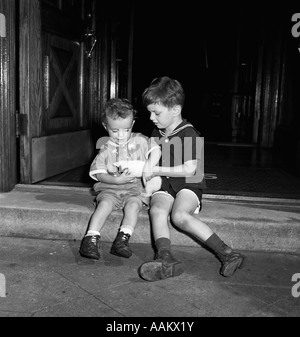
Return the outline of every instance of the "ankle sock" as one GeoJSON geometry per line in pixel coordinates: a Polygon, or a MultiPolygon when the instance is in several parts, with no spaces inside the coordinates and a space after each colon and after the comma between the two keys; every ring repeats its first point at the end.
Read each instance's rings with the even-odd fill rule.
{"type": "Polygon", "coordinates": [[[100,237],[100,232],[98,231],[92,230],[88,230],[85,236],[90,236],[99,235],[100,237]]]}
{"type": "Polygon", "coordinates": [[[225,244],[224,243],[219,237],[219,236],[214,233],[205,241],[205,243],[206,245],[215,252],[218,253],[219,253],[222,248],[225,244]]]}
{"type": "Polygon", "coordinates": [[[129,234],[131,237],[133,232],[131,229],[127,228],[122,228],[121,226],[120,231],[121,232],[123,232],[125,234],[129,234]]]}

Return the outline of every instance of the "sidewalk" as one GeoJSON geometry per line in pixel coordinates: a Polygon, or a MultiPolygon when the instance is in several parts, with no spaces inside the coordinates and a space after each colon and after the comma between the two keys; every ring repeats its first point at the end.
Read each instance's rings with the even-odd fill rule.
{"type": "MultiPolygon", "coordinates": [[[[186,264],[186,272],[178,277],[156,282],[148,282],[138,278],[137,269],[144,261],[152,259],[153,252],[149,244],[132,244],[133,256],[129,259],[123,259],[109,254],[111,243],[101,243],[101,259],[96,262],[80,257],[78,253],[80,241],[60,240],[46,240],[23,238],[0,237],[0,273],[4,275],[6,280],[5,297],[0,297],[0,317],[109,317],[119,324],[120,318],[149,317],[156,320],[160,317],[166,317],[171,321],[190,322],[195,321],[194,329],[201,329],[200,323],[190,318],[205,317],[300,317],[300,279],[292,281],[292,276],[300,271],[300,255],[276,253],[245,251],[247,262],[244,268],[240,270],[231,278],[225,278],[219,275],[220,263],[213,255],[201,247],[173,247],[174,255],[186,264]]],[[[107,324],[97,320],[100,335],[107,328],[107,324]]],[[[145,320],[143,329],[149,331],[151,321],[145,320]]],[[[126,320],[127,324],[141,321],[126,320]]]]}

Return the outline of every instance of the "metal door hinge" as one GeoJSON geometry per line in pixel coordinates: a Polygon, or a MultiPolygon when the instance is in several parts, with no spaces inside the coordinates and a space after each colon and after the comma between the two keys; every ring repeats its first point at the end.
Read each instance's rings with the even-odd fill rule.
{"type": "Polygon", "coordinates": [[[21,114],[17,112],[16,115],[16,137],[23,136],[23,135],[27,135],[27,134],[28,116],[25,114],[21,114]]]}

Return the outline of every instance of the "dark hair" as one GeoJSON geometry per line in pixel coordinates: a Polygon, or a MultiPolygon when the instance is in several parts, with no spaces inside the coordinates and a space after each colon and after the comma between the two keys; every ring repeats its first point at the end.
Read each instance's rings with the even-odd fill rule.
{"type": "Polygon", "coordinates": [[[165,77],[160,77],[153,80],[148,88],[146,88],[142,95],[143,105],[147,106],[151,104],[159,103],[169,108],[175,107],[174,106],[179,104],[183,108],[185,97],[184,90],[180,82],[174,79],[164,76],[165,77]]]}
{"type": "Polygon", "coordinates": [[[113,119],[123,118],[124,119],[128,117],[129,116],[133,116],[133,118],[135,118],[136,112],[129,100],[125,99],[115,98],[111,98],[113,99],[108,100],[105,105],[103,110],[101,113],[101,121],[105,123],[106,122],[106,118],[107,116],[113,119]]]}

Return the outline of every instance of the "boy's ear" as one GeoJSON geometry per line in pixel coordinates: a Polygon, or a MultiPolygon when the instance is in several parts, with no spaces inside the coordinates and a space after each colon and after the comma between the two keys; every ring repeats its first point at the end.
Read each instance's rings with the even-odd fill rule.
{"type": "Polygon", "coordinates": [[[181,113],[182,107],[180,105],[176,105],[173,107],[173,111],[175,115],[179,115],[181,113]]]}
{"type": "Polygon", "coordinates": [[[107,127],[105,123],[103,121],[102,124],[105,129],[106,131],[107,129],[107,127]]]}

